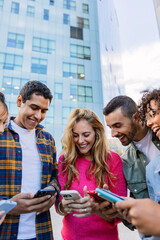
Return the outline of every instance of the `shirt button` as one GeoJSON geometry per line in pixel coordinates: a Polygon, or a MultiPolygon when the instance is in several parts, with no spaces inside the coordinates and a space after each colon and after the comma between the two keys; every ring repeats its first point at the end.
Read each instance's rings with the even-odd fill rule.
{"type": "Polygon", "coordinates": [[[137,189],[134,189],[134,192],[137,192],[137,189]]]}

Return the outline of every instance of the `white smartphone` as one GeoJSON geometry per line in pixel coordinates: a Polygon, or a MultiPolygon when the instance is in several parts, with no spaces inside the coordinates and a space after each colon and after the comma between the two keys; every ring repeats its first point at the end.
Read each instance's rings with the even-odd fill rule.
{"type": "Polygon", "coordinates": [[[60,193],[61,196],[66,200],[76,200],[81,198],[81,196],[78,191],[74,190],[62,190],[60,193]]]}
{"type": "Polygon", "coordinates": [[[15,207],[17,204],[16,202],[8,200],[1,200],[0,203],[0,211],[5,211],[5,213],[1,216],[0,217],[1,218],[15,207]]]}

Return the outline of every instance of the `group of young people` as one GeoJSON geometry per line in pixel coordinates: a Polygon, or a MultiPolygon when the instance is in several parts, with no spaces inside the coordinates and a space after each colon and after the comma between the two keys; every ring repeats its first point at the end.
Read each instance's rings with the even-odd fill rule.
{"type": "Polygon", "coordinates": [[[105,134],[105,128],[96,114],[91,110],[78,108],[73,110],[69,117],[67,125],[62,138],[62,152],[57,165],[55,143],[53,138],[40,124],[44,119],[52,99],[52,95],[47,86],[38,81],[29,81],[23,86],[17,99],[18,114],[15,118],[11,117],[7,127],[8,110],[4,100],[4,94],[0,94],[0,149],[0,199],[7,198],[17,202],[17,206],[6,215],[5,219],[1,219],[0,234],[0,239],[15,239],[24,240],[47,239],[52,240],[53,236],[49,209],[54,203],[58,214],[64,215],[61,233],[64,240],[76,240],[80,239],[89,240],[106,239],[119,240],[117,225],[122,220],[126,226],[132,229],[136,226],[140,232],[147,235],[141,235],[141,239],[160,239],[160,233],[158,221],[160,217],[160,207],[158,203],[160,200],[158,179],[159,181],[160,121],[160,90],[156,90],[144,94],[138,107],[132,99],[126,96],[118,96],[112,99],[103,110],[106,123],[111,129],[112,137],[118,138],[124,146],[129,146],[121,157],[116,153],[109,150],[105,134]],[[112,205],[107,201],[99,202],[89,196],[86,190],[93,190],[97,187],[108,189],[114,193],[126,197],[128,187],[132,198],[112,205]],[[66,200],[60,196],[60,190],[77,190],[83,198],[76,200],[66,200]],[[38,189],[55,189],[56,193],[52,196],[48,195],[38,198],[34,197],[38,189]]]}

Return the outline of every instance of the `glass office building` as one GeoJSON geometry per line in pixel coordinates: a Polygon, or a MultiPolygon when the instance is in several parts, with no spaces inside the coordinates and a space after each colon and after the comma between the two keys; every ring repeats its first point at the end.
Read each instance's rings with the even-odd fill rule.
{"type": "Polygon", "coordinates": [[[16,99],[20,89],[28,80],[38,80],[46,84],[52,91],[54,98],[50,106],[43,124],[49,132],[51,132],[56,141],[56,144],[59,152],[61,148],[60,139],[67,122],[68,116],[71,110],[78,107],[83,108],[89,108],[96,112],[103,122],[103,116],[102,111],[104,103],[103,98],[103,81],[105,93],[109,99],[112,97],[111,91],[114,89],[119,95],[120,91],[117,81],[118,72],[114,67],[113,54],[115,58],[118,44],[113,42],[114,36],[118,31],[118,24],[112,0],[107,0],[103,1],[97,0],[0,0],[0,88],[6,96],[9,109],[10,115],[16,115],[18,111],[16,104],[16,99]],[[103,6],[105,1],[108,5],[103,6]],[[100,65],[105,61],[105,64],[100,65]]]}

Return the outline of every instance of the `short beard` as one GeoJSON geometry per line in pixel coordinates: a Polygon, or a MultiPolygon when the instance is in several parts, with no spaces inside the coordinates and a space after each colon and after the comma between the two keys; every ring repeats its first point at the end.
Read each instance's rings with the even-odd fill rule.
{"type": "Polygon", "coordinates": [[[131,130],[128,135],[127,137],[128,139],[127,144],[126,142],[124,146],[126,146],[130,144],[132,142],[133,142],[135,136],[137,132],[137,127],[133,122],[132,120],[131,123],[131,130]]]}

